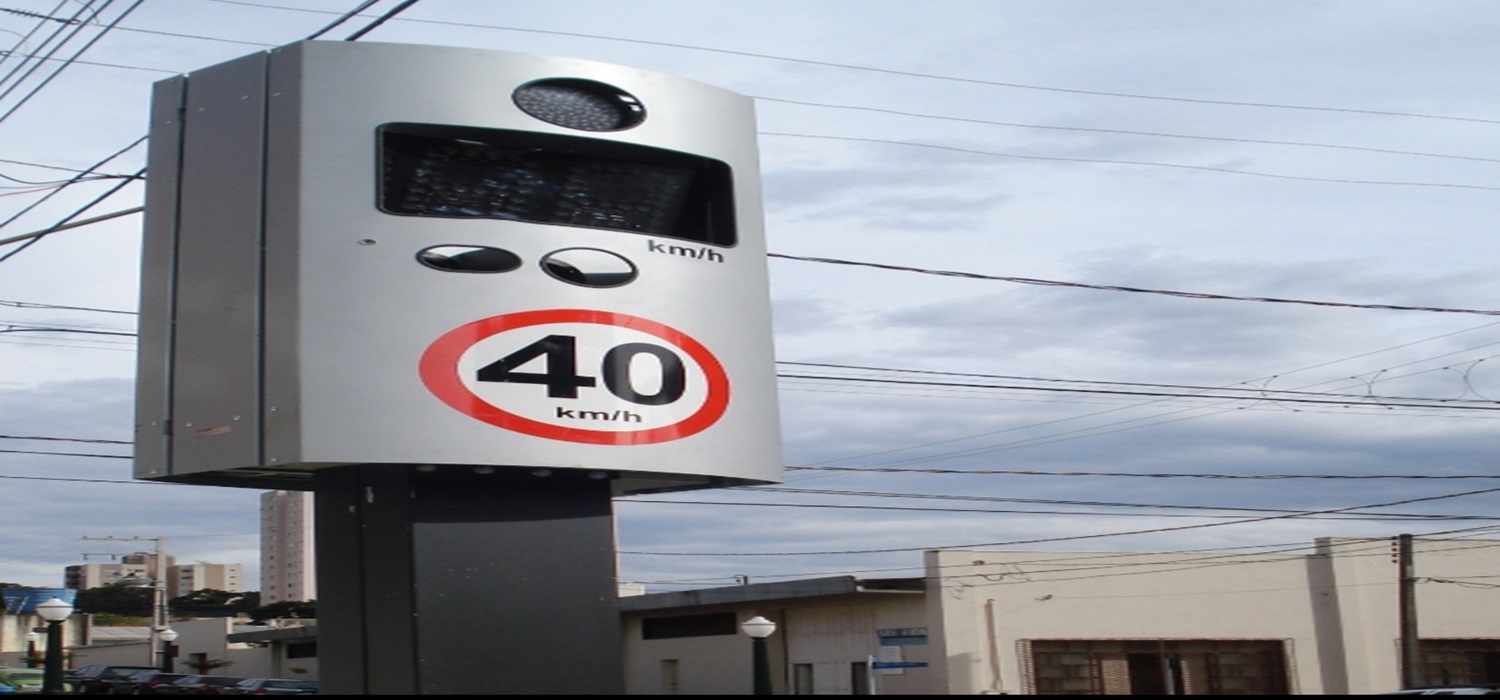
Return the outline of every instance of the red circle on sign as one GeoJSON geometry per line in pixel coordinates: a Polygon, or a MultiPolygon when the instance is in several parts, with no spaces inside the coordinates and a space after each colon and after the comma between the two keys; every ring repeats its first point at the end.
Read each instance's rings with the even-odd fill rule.
{"type": "Polygon", "coordinates": [[[729,403],[730,383],[724,368],[707,348],[686,334],[658,322],[626,314],[578,309],[558,309],[523,312],[495,316],[468,323],[444,334],[428,347],[419,362],[419,374],[426,387],[438,398],[451,407],[478,420],[503,428],[539,437],[572,442],[609,445],[638,445],[659,443],[688,437],[709,427],[722,417],[729,403]],[[554,425],[515,414],[485,401],[465,385],[459,373],[459,362],[464,353],[476,344],[499,333],[519,328],[556,323],[591,323],[626,328],[656,336],[684,350],[703,372],[707,382],[707,394],[702,406],[691,415],[674,424],[637,431],[600,431],[554,425]]]}

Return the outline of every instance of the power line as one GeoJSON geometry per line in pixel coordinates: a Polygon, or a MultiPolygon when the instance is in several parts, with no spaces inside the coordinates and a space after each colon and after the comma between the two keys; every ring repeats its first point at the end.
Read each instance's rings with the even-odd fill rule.
{"type": "MultiPolygon", "coordinates": [[[[119,22],[126,18],[138,8],[146,0],[135,0],[135,2],[102,29],[71,57],[37,85],[18,102],[0,116],[1,123],[26,104],[74,62],[117,26],[119,22]]],[[[0,93],[0,98],[7,96],[11,90],[0,93]]]]}
{"type": "Polygon", "coordinates": [[[725,557],[734,556],[820,556],[889,553],[931,550],[964,549],[1069,541],[1150,534],[1282,520],[1315,515],[1323,515],[1358,510],[1386,507],[1500,492],[1500,487],[1436,496],[1422,497],[1389,502],[1315,511],[1305,511],[1294,514],[1259,517],[1232,521],[1140,530],[1038,539],[956,545],[825,551],[783,552],[670,552],[622,551],[621,554],[694,557],[703,556],[725,557]]]}
{"type": "Polygon", "coordinates": [[[1124,472],[1100,471],[1058,471],[999,469],[949,469],[902,467],[787,466],[786,470],[846,473],[888,473],[962,475],[968,476],[989,475],[1061,477],[1107,477],[1130,478],[1275,481],[1288,480],[1429,480],[1437,481],[1454,480],[1500,480],[1500,474],[1463,474],[1453,475],[1431,474],[1414,475],[1408,474],[1252,474],[1124,472]]]}
{"type": "Polygon", "coordinates": [[[1341,150],[1382,154],[1484,162],[1500,163],[1500,159],[1493,158],[1336,144],[1198,135],[1102,128],[1020,123],[912,112],[883,108],[815,102],[763,96],[753,96],[755,100],[819,108],[868,112],[924,119],[1029,129],[1060,131],[1079,133],[1094,133],[1189,140],[1341,150]]]}
{"type": "Polygon", "coordinates": [[[72,306],[8,300],[0,300],[0,306],[5,306],[24,309],[40,309],[83,311],[127,315],[138,315],[138,312],[90,307],[72,306]]]}
{"type": "MultiPolygon", "coordinates": [[[[981,514],[1043,516],[1095,516],[1113,518],[1137,517],[1142,518],[1188,518],[1204,520],[1223,519],[1236,519],[1243,516],[1193,513],[1128,512],[997,509],[989,508],[951,508],[852,504],[677,500],[655,499],[620,499],[617,503],[636,503],[783,508],[827,510],[861,510],[930,513],[981,514]]],[[[1447,521],[1500,520],[1493,516],[1389,513],[1377,515],[1352,514],[1327,516],[1309,516],[1296,518],[1302,520],[1369,521],[1376,522],[1447,521]]],[[[1201,506],[1202,510],[1248,511],[1270,511],[1265,509],[1201,506]]]]}
{"type": "Polygon", "coordinates": [[[989,151],[977,149],[909,141],[855,137],[781,132],[758,132],[762,135],[791,138],[814,139],[912,147],[993,157],[1043,161],[1154,167],[1178,169],[1273,179],[1338,184],[1461,189],[1488,191],[1500,191],[1500,186],[1491,186],[1456,183],[1439,183],[1408,181],[1388,181],[1291,175],[1220,167],[1158,162],[1047,156],[989,151]]]}
{"type": "MultiPolygon", "coordinates": [[[[653,41],[591,34],[472,23],[423,19],[400,19],[405,22],[541,34],[655,46],[771,60],[906,77],[1015,89],[1105,97],[1239,107],[1360,114],[1368,115],[1500,124],[1500,120],[1382,110],[1207,99],[1077,89],[970,78],[782,56],[669,42],[653,41]]],[[[211,0],[225,4],[321,14],[336,14],[332,12],[233,0],[211,0]]]]}
{"type": "Polygon", "coordinates": [[[47,14],[18,9],[0,7],[0,12],[47,21],[57,22],[68,25],[72,25],[81,24],[82,22],[74,18],[62,18],[51,16],[47,14]]]}
{"type": "MultiPolygon", "coordinates": [[[[40,238],[60,231],[77,228],[143,212],[145,207],[140,206],[80,220],[58,224],[45,229],[6,238],[0,239],[0,245],[40,238]]],[[[137,177],[123,176],[128,181],[137,177]]],[[[63,188],[73,182],[63,184],[63,188]]]]}
{"type": "Polygon", "coordinates": [[[1500,310],[1482,310],[1459,308],[1348,303],[1268,297],[1254,297],[1082,283],[1019,277],[991,275],[976,273],[928,269],[888,264],[818,257],[797,256],[768,252],[768,257],[795,261],[852,266],[957,278],[1007,282],[1030,285],[1160,295],[1191,299],[1291,304],[1325,307],[1401,311],[1413,311],[1500,316],[1500,310]]]}
{"type": "Polygon", "coordinates": [[[399,5],[369,23],[364,27],[345,38],[345,41],[356,41],[363,37],[372,31],[416,4],[420,0],[404,0],[399,5]]]}
{"type": "Polygon", "coordinates": [[[1187,398],[1221,401],[1239,401],[1344,405],[1364,401],[1383,407],[1410,408],[1439,408],[1455,410],[1478,410],[1489,411],[1500,410],[1500,400],[1440,399],[1324,394],[1333,398],[1319,399],[1285,395],[1294,393],[1317,395],[1311,392],[1261,392],[1268,395],[1254,396],[1112,389],[1101,389],[925,381],[825,375],[797,375],[778,373],[779,378],[900,385],[907,386],[945,387],[992,389],[1146,397],[1187,398]],[[1443,405],[1408,403],[1412,401],[1447,402],[1443,405]],[[1457,402],[1491,404],[1497,405],[1456,405],[1457,402]]]}

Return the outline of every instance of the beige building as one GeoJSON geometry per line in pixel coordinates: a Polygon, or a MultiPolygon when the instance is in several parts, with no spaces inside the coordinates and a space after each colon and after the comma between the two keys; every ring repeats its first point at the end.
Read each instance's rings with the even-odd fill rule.
{"type": "Polygon", "coordinates": [[[316,599],[313,493],[309,492],[287,491],[271,491],[261,494],[261,553],[260,582],[261,604],[268,604],[284,601],[308,601],[316,599]]]}
{"type": "Polygon", "coordinates": [[[243,578],[243,566],[239,564],[214,564],[199,562],[192,564],[174,566],[169,569],[168,580],[168,597],[177,597],[193,591],[204,590],[216,590],[236,593],[244,591],[243,578]]]}
{"type": "MultiPolygon", "coordinates": [[[[759,614],[779,624],[772,638],[772,664],[778,692],[832,694],[869,692],[915,694],[1363,694],[1396,690],[1399,685],[1398,573],[1389,540],[1319,539],[1310,554],[933,551],[926,554],[924,578],[866,581],[846,577],[658,594],[622,599],[629,690],[633,693],[745,693],[750,686],[750,643],[737,629],[738,622],[759,614]]],[[[1424,686],[1500,682],[1500,541],[1418,540],[1415,558],[1424,686]]]]}
{"type": "MultiPolygon", "coordinates": [[[[65,588],[81,590],[119,584],[151,585],[157,576],[157,556],[149,553],[136,553],[121,556],[119,562],[85,564],[68,566],[65,570],[65,588]]],[[[177,566],[171,556],[165,556],[166,597],[174,598],[194,591],[208,589],[236,592],[243,592],[243,567],[239,564],[214,564],[202,562],[177,566]]]]}
{"type": "MultiPolygon", "coordinates": [[[[81,590],[135,581],[148,582],[155,579],[157,575],[157,555],[151,553],[139,552],[120,556],[118,561],[106,563],[92,563],[67,566],[64,573],[65,587],[70,589],[81,590]]],[[[170,568],[174,563],[174,558],[169,555],[164,557],[163,566],[170,568]]]]}

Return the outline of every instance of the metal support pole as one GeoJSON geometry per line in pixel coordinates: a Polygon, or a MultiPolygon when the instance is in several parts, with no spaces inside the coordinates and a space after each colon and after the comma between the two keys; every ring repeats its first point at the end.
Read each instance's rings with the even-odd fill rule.
{"type": "Polygon", "coordinates": [[[373,464],[322,469],[315,473],[317,570],[320,589],[335,592],[318,601],[322,692],[334,694],[624,694],[624,666],[615,577],[615,550],[610,482],[601,473],[572,470],[373,464]]]}
{"type": "Polygon", "coordinates": [[[48,621],[46,649],[42,694],[54,695],[63,693],[63,657],[64,651],[62,621],[48,621]]]}
{"type": "Polygon", "coordinates": [[[1420,683],[1420,672],[1421,656],[1416,595],[1416,583],[1413,541],[1413,535],[1403,534],[1398,536],[1399,596],[1399,607],[1401,651],[1401,680],[1403,689],[1417,687],[1420,683]]]}
{"type": "Polygon", "coordinates": [[[753,670],[753,694],[760,695],[766,695],[773,694],[768,642],[767,638],[752,638],[753,670]]]}

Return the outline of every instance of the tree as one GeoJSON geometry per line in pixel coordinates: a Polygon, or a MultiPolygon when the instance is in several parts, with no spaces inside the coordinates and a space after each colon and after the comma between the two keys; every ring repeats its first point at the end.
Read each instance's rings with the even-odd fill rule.
{"type": "Polygon", "coordinates": [[[202,589],[169,600],[169,607],[174,615],[210,617],[226,617],[247,613],[260,607],[260,595],[257,591],[236,593],[212,589],[202,589]]]}
{"type": "Polygon", "coordinates": [[[153,610],[154,589],[119,585],[110,585],[78,591],[74,606],[81,613],[108,613],[136,617],[151,617],[153,610]]]}
{"type": "Polygon", "coordinates": [[[280,601],[250,610],[249,615],[253,623],[261,624],[270,619],[289,618],[316,619],[317,614],[316,601],[280,601]]]}

